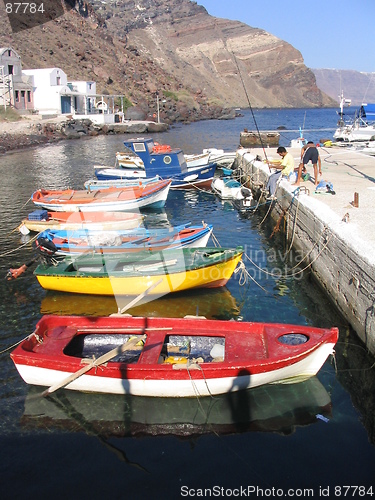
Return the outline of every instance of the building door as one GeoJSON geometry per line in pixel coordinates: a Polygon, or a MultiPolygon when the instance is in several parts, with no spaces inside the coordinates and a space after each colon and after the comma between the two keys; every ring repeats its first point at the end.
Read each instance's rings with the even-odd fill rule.
{"type": "Polygon", "coordinates": [[[20,108],[20,109],[24,109],[26,108],[25,91],[23,90],[21,90],[20,108]]]}
{"type": "Polygon", "coordinates": [[[66,114],[71,113],[71,100],[70,96],[61,96],[61,112],[62,114],[66,114]]]}

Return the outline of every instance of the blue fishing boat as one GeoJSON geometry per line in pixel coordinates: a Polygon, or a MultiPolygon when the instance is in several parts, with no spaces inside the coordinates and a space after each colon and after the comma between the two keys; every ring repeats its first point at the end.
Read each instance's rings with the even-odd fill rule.
{"type": "Polygon", "coordinates": [[[135,155],[143,161],[143,165],[139,162],[132,164],[127,163],[119,164],[117,168],[95,168],[95,174],[98,180],[128,179],[153,177],[157,175],[163,179],[172,179],[171,189],[186,189],[198,187],[209,190],[216,171],[216,163],[209,163],[205,162],[200,165],[193,167],[188,167],[185,157],[181,149],[173,149],[169,146],[161,145],[154,142],[152,138],[133,138],[128,140],[124,141],[125,148],[131,154],[135,155]]]}
{"type": "Polygon", "coordinates": [[[39,251],[43,254],[65,255],[71,255],[85,253],[116,254],[117,253],[162,250],[170,248],[192,247],[190,248],[206,247],[213,229],[212,225],[203,224],[199,226],[193,226],[189,223],[173,227],[149,229],[145,228],[138,228],[133,230],[99,231],[91,231],[83,229],[71,231],[65,230],[51,230],[43,231],[36,240],[36,245],[39,251]]]}
{"type": "Polygon", "coordinates": [[[113,179],[105,180],[91,179],[87,180],[84,184],[85,189],[89,191],[110,188],[116,188],[120,189],[126,187],[133,186],[143,186],[157,182],[161,180],[159,176],[148,178],[141,178],[119,179],[113,179]]]}

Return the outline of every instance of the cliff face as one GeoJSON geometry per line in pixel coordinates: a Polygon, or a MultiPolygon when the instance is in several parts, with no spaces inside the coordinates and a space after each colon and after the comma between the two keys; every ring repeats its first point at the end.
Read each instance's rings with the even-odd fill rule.
{"type": "Polygon", "coordinates": [[[338,100],[342,90],[344,95],[344,97],[352,100],[352,106],[359,106],[363,103],[375,103],[375,73],[365,73],[356,71],[348,70],[322,69],[313,69],[318,85],[326,94],[335,99],[338,100]]]}
{"type": "Polygon", "coordinates": [[[161,98],[162,112],[173,120],[202,118],[219,116],[225,107],[248,107],[249,101],[253,107],[317,107],[336,104],[317,88],[314,73],[304,65],[301,54],[290,45],[260,29],[251,28],[243,23],[210,17],[204,8],[189,0],[113,0],[85,2],[81,0],[69,0],[69,7],[75,5],[62,16],[43,25],[12,34],[8,20],[0,18],[0,46],[12,45],[21,57],[24,68],[61,67],[71,80],[96,80],[98,93],[125,94],[132,104],[136,104],[152,115],[155,111],[157,90],[161,98]]]}

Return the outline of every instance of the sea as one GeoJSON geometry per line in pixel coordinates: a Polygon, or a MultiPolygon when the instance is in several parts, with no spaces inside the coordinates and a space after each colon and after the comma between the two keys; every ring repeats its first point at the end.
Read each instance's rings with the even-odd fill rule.
{"type": "MultiPolygon", "coordinates": [[[[48,292],[42,289],[33,275],[35,252],[32,235],[22,236],[17,229],[22,219],[35,209],[29,198],[37,188],[61,189],[69,187],[82,190],[84,181],[94,177],[94,165],[113,165],[116,152],[123,148],[123,135],[111,135],[63,141],[41,147],[22,150],[0,156],[1,200],[0,264],[2,274],[0,312],[0,490],[2,499],[127,499],[259,497],[322,497],[373,498],[375,491],[375,372],[374,361],[326,294],[317,286],[308,270],[300,272],[299,259],[288,246],[282,226],[279,232],[264,206],[249,214],[241,214],[228,202],[223,202],[212,193],[198,190],[170,191],[165,209],[144,212],[146,226],[165,227],[184,223],[213,225],[215,242],[223,247],[244,246],[244,270],[233,275],[224,288],[174,294],[141,304],[128,311],[134,315],[182,317],[187,313],[222,320],[268,322],[340,328],[340,336],[335,355],[328,359],[315,378],[296,384],[267,386],[229,396],[175,400],[84,394],[62,389],[49,398],[40,398],[40,388],[26,386],[9,356],[16,344],[34,331],[36,323],[45,314],[107,315],[117,311],[120,299],[48,292]],[[6,280],[8,269],[28,265],[27,271],[15,281],[6,280]]],[[[301,133],[308,140],[332,139],[337,120],[336,109],[247,110],[232,120],[213,120],[173,125],[167,132],[153,136],[157,142],[181,148],[187,154],[202,152],[203,148],[238,149],[241,130],[279,130],[280,144],[286,146],[301,133]]],[[[263,158],[265,151],[260,148],[254,151],[263,158]]]]}

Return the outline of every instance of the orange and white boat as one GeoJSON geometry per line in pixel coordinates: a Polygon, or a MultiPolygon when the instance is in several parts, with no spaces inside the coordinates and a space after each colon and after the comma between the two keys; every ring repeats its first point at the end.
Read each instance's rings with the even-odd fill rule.
{"type": "Polygon", "coordinates": [[[109,230],[134,229],[140,226],[144,218],[140,213],[126,212],[112,212],[108,211],[94,212],[56,212],[44,210],[36,210],[29,214],[27,218],[23,219],[18,229],[23,234],[28,234],[30,231],[39,232],[47,230],[80,230],[78,229],[105,231],[109,230]]]}
{"type": "Polygon", "coordinates": [[[86,190],[53,190],[39,189],[33,193],[31,199],[35,205],[42,207],[48,210],[57,211],[75,212],[82,211],[133,211],[142,208],[160,208],[164,207],[168,194],[171,183],[171,180],[161,180],[154,183],[143,185],[132,186],[121,188],[111,188],[100,190],[94,192],[86,190]]]}

